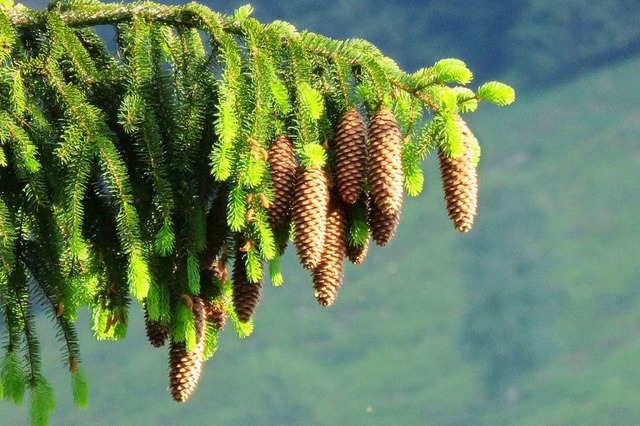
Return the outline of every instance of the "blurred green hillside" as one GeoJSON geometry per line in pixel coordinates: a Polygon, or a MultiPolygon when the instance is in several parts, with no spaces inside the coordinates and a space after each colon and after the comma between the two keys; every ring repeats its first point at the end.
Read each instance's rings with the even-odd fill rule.
{"type": "MultiPolygon", "coordinates": [[[[482,145],[480,208],[475,229],[468,236],[455,233],[445,214],[435,158],[426,160],[426,192],[419,198],[407,199],[398,233],[388,248],[375,248],[362,267],[349,267],[337,304],[327,310],[316,305],[309,276],[291,255],[285,265],[285,287],[267,288],[256,317],[256,330],[248,340],[238,340],[230,326],[224,331],[217,355],[205,366],[199,389],[187,404],[174,404],[167,391],[167,351],[153,349],[145,340],[141,315],[132,315],[129,338],[119,343],[93,342],[86,316],[78,327],[92,398],[87,410],[72,408],[68,373],[61,369],[57,347],[47,319],[40,319],[44,364],[55,387],[58,406],[52,425],[332,425],[347,424],[406,425],[635,425],[640,417],[640,214],[640,111],[638,74],[640,57],[633,48],[640,26],[633,26],[632,1],[605,2],[586,9],[584,1],[570,1],[551,14],[548,1],[521,2],[516,15],[505,2],[487,1],[476,3],[503,8],[493,24],[490,13],[473,2],[430,2],[419,10],[394,0],[375,7],[359,2],[314,2],[307,0],[284,6],[285,2],[254,2],[261,20],[280,18],[338,37],[357,36],[370,39],[406,67],[423,66],[445,56],[458,56],[491,78],[510,76],[526,85],[515,105],[502,110],[485,105],[468,119],[482,145]],[[467,56],[463,39],[447,44],[454,36],[448,27],[419,32],[429,21],[422,17],[455,12],[467,17],[475,13],[489,38],[478,36],[473,46],[488,46],[467,56]],[[583,21],[566,31],[562,15],[584,9],[583,21]],[[583,33],[577,30],[604,15],[617,18],[583,33]],[[591,54],[577,49],[596,37],[591,54]],[[540,68],[514,58],[537,62],[540,68]]],[[[27,424],[27,408],[0,403],[3,425],[27,424]]],[[[227,11],[241,2],[224,3],[227,11]]]]}

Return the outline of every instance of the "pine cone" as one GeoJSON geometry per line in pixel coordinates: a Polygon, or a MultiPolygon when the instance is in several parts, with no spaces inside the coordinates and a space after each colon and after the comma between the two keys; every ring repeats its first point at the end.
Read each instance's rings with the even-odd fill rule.
{"type": "Polygon", "coordinates": [[[391,240],[395,233],[399,220],[400,212],[392,215],[385,215],[374,202],[370,202],[368,208],[368,220],[372,236],[375,242],[380,246],[384,246],[391,240]]]}
{"type": "Polygon", "coordinates": [[[354,204],[359,198],[363,190],[366,178],[366,161],[367,147],[365,142],[366,138],[366,126],[359,112],[355,109],[350,109],[344,113],[337,127],[335,140],[336,148],[336,177],[338,192],[342,200],[348,204],[354,204]]]}
{"type": "Polygon", "coordinates": [[[254,314],[260,299],[262,286],[261,282],[251,283],[248,281],[246,267],[243,254],[237,250],[234,262],[232,282],[232,296],[234,308],[238,317],[241,322],[246,322],[250,321],[254,314]]]}
{"type": "Polygon", "coordinates": [[[331,202],[330,209],[327,217],[324,247],[321,260],[313,271],[313,282],[317,301],[323,306],[327,307],[331,305],[335,300],[344,275],[344,266],[343,261],[346,254],[346,216],[341,206],[336,202],[331,202]]]}
{"type": "Polygon", "coordinates": [[[346,250],[346,254],[349,259],[352,263],[356,265],[360,265],[365,259],[368,253],[369,248],[370,244],[370,239],[368,239],[365,244],[359,246],[347,245],[346,250]]]}
{"type": "Polygon", "coordinates": [[[457,123],[462,133],[462,139],[465,148],[463,154],[457,159],[450,158],[440,149],[438,153],[443,188],[448,214],[457,230],[464,233],[469,232],[472,228],[477,209],[478,185],[473,147],[477,145],[477,140],[462,118],[458,118],[457,123]]]}
{"type": "Polygon", "coordinates": [[[297,166],[292,144],[290,140],[284,136],[280,136],[271,146],[269,150],[268,157],[269,167],[273,183],[274,196],[274,200],[268,210],[268,213],[271,226],[275,229],[286,228],[289,221],[291,204],[293,198],[296,176],[297,166]]]}
{"type": "Polygon", "coordinates": [[[193,310],[195,319],[196,333],[196,347],[194,351],[187,351],[185,342],[177,342],[172,340],[170,344],[169,360],[170,366],[170,388],[173,399],[178,402],[185,402],[195,390],[201,374],[203,361],[203,356],[205,337],[206,320],[203,301],[198,297],[193,297],[193,310]]]}
{"type": "Polygon", "coordinates": [[[327,177],[324,170],[313,167],[300,173],[296,185],[292,216],[295,228],[295,243],[298,255],[303,266],[312,270],[318,263],[322,254],[324,245],[324,238],[329,197],[327,177]]]}
{"type": "Polygon", "coordinates": [[[212,323],[215,327],[217,331],[222,331],[226,324],[226,318],[227,316],[223,304],[218,300],[212,302],[206,301],[204,306],[206,317],[208,322],[212,323]]]}
{"type": "Polygon", "coordinates": [[[169,334],[169,330],[167,324],[163,323],[159,321],[150,321],[147,309],[145,305],[144,312],[144,316],[146,333],[149,341],[151,345],[157,348],[164,345],[169,334]]]}
{"type": "Polygon", "coordinates": [[[403,179],[401,151],[402,147],[402,137],[395,117],[389,109],[383,108],[371,119],[368,131],[368,137],[370,144],[369,174],[372,200],[385,215],[390,216],[398,215],[401,209],[403,194],[403,179]]]}

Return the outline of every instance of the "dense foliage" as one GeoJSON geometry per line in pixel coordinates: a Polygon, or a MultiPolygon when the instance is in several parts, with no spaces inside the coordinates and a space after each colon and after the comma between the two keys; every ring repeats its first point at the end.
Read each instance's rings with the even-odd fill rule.
{"type": "Polygon", "coordinates": [[[212,356],[227,314],[242,337],[250,334],[266,263],[273,284],[283,284],[278,262],[291,237],[303,265],[312,271],[316,298],[325,307],[334,302],[342,277],[342,263],[348,251],[360,260],[370,237],[382,246],[395,234],[404,193],[418,195],[424,185],[420,163],[433,149],[438,152],[449,214],[458,230],[469,231],[475,214],[477,187],[475,168],[479,158],[479,144],[459,114],[473,112],[482,99],[502,106],[514,101],[514,90],[499,82],[484,83],[475,92],[467,87],[473,76],[461,60],[445,59],[409,75],[365,40],[338,41],[309,32],[300,32],[281,20],[265,26],[252,18],[248,5],[227,17],[195,3],[180,7],[144,3],[128,5],[84,1],[53,4],[44,12],[4,3],[0,11],[0,306],[6,326],[5,353],[0,366],[0,386],[5,398],[20,403],[27,388],[31,391],[32,422],[43,424],[54,407],[52,389],[42,374],[38,339],[34,329],[33,310],[36,303],[50,314],[59,333],[64,361],[74,378],[73,395],[78,406],[86,403],[86,388],[74,324],[79,307],[90,306],[96,339],[120,339],[127,333],[129,304],[133,298],[143,306],[149,339],[155,347],[170,339],[170,386],[174,400],[185,401],[194,391],[204,360],[212,356]],[[115,56],[89,28],[94,25],[115,25],[118,45],[115,56]],[[227,263],[233,263],[233,274],[227,273],[227,263]]]}

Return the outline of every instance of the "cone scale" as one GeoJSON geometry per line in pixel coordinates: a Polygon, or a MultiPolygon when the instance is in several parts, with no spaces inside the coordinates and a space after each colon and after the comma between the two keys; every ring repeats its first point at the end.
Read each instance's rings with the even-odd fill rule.
{"type": "Polygon", "coordinates": [[[243,253],[238,250],[234,261],[232,279],[232,295],[234,308],[238,317],[241,322],[247,322],[251,320],[255,312],[260,299],[262,286],[261,282],[253,283],[248,281],[245,262],[243,253]]]}
{"type": "Polygon", "coordinates": [[[403,195],[403,179],[401,151],[402,147],[402,138],[396,118],[388,108],[383,108],[371,118],[368,130],[368,138],[370,143],[369,154],[369,179],[371,187],[371,201],[376,204],[379,210],[387,216],[398,216],[401,210],[403,195]]]}
{"type": "Polygon", "coordinates": [[[321,305],[327,307],[333,304],[336,298],[343,279],[344,271],[344,259],[346,255],[346,240],[347,226],[345,213],[337,201],[331,203],[327,218],[323,253],[320,262],[314,270],[312,275],[316,301],[321,305]]]}
{"type": "Polygon", "coordinates": [[[323,253],[329,196],[327,177],[324,170],[316,167],[312,167],[300,173],[297,181],[292,216],[295,228],[295,244],[300,261],[305,268],[312,270],[317,266],[323,253]]]}
{"type": "Polygon", "coordinates": [[[400,213],[389,215],[387,215],[381,211],[375,203],[371,202],[370,201],[368,209],[368,220],[372,236],[377,245],[384,246],[389,243],[395,234],[399,221],[400,213]]]}
{"type": "Polygon", "coordinates": [[[363,263],[368,253],[369,248],[370,244],[370,239],[368,239],[365,244],[359,246],[351,245],[347,245],[346,250],[346,254],[350,262],[355,265],[359,265],[363,263]]]}
{"type": "Polygon", "coordinates": [[[292,143],[288,138],[281,136],[274,141],[269,150],[268,155],[268,162],[273,184],[273,188],[274,198],[273,203],[269,206],[268,213],[271,226],[275,229],[282,229],[287,227],[289,222],[291,206],[295,187],[297,166],[292,143]]]}
{"type": "Polygon", "coordinates": [[[337,126],[335,140],[336,168],[336,182],[339,196],[346,204],[353,204],[357,202],[363,190],[366,179],[366,159],[367,154],[366,137],[366,126],[359,112],[355,109],[350,109],[343,114],[337,126]]]}

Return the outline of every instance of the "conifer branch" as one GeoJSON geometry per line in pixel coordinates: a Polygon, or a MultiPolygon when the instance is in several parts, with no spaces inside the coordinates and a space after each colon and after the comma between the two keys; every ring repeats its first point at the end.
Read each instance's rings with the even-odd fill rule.
{"type": "Polygon", "coordinates": [[[131,296],[141,302],[147,321],[163,326],[153,340],[160,345],[169,332],[172,344],[172,384],[176,400],[183,401],[193,392],[197,379],[183,388],[183,356],[191,357],[192,379],[199,375],[201,362],[213,354],[227,313],[242,338],[251,334],[266,261],[273,285],[283,283],[280,264],[290,233],[303,265],[311,271],[318,299],[326,307],[335,301],[345,256],[358,265],[364,260],[371,240],[385,246],[398,227],[404,193],[417,196],[423,189],[422,161],[433,151],[438,151],[449,213],[459,230],[470,231],[477,201],[476,169],[481,147],[460,116],[475,111],[480,101],[506,106],[515,100],[514,90],[500,82],[481,84],[475,92],[467,86],[474,76],[461,60],[447,58],[409,75],[368,41],[356,39],[341,41],[296,28],[281,20],[265,25],[251,17],[251,6],[244,6],[228,17],[201,5],[166,6],[150,2],[123,4],[82,0],[52,3],[47,10],[35,11],[20,5],[0,7],[0,307],[6,325],[5,354],[0,363],[0,383],[7,398],[19,402],[30,387],[32,421],[44,423],[54,406],[52,390],[42,375],[31,305],[35,297],[53,318],[73,380],[75,402],[86,404],[86,381],[78,369],[79,349],[74,324],[78,308],[85,306],[92,310],[92,326],[96,339],[118,339],[126,335],[131,296]],[[114,56],[90,27],[97,25],[115,26],[118,52],[114,56]]]}

